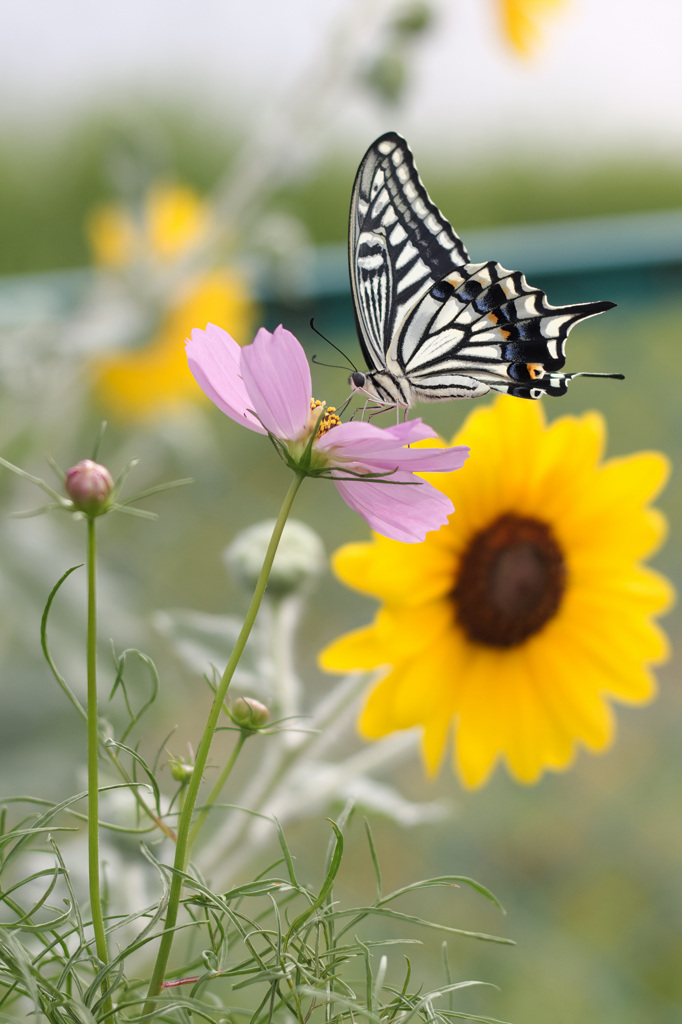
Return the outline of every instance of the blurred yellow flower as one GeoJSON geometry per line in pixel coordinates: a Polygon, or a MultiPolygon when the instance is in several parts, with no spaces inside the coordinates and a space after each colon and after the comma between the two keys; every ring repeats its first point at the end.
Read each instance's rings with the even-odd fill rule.
{"type": "Polygon", "coordinates": [[[116,268],[124,267],[148,255],[159,261],[169,261],[185,255],[206,235],[209,225],[209,207],[190,187],[159,183],[150,189],[140,216],[136,217],[134,211],[118,203],[105,204],[93,211],[88,220],[87,231],[95,259],[101,265],[116,268]]]}
{"type": "MultiPolygon", "coordinates": [[[[188,271],[171,306],[163,311],[156,331],[143,345],[97,358],[91,367],[97,394],[111,412],[125,419],[146,419],[180,410],[185,405],[203,399],[186,364],[185,340],[197,323],[215,322],[228,324],[232,335],[240,342],[250,340],[256,312],[245,279],[234,269],[215,269],[198,274],[188,271]]],[[[117,204],[108,204],[93,212],[88,224],[89,236],[96,261],[103,266],[120,270],[142,263],[167,265],[185,258],[204,240],[210,225],[210,208],[188,187],[159,184],[149,191],[141,217],[137,220],[129,209],[117,204]]]]}
{"type": "Polygon", "coordinates": [[[540,24],[544,18],[551,15],[566,6],[566,0],[499,0],[503,27],[505,36],[515,50],[523,56],[528,56],[536,49],[542,38],[540,24]]]}
{"type": "Polygon", "coordinates": [[[470,444],[471,458],[462,472],[427,479],[453,499],[456,509],[448,526],[429,534],[422,545],[403,544],[376,536],[372,542],[350,544],[337,551],[332,563],[338,576],[349,585],[384,602],[373,624],[337,639],[320,656],[322,667],[333,672],[387,667],[384,676],[370,694],[359,723],[361,734],[370,739],[415,726],[421,727],[423,757],[430,774],[440,767],[451,732],[456,734],[454,765],[465,786],[483,785],[501,757],[516,780],[532,784],[546,769],[563,770],[573,761],[576,743],[601,752],[612,744],[614,728],[609,699],[634,704],[650,701],[657,687],[650,665],[662,662],[668,655],[666,636],[652,619],[671,605],[673,590],[664,577],[639,563],[662,544],[665,519],[650,504],[668,477],[668,460],[658,452],[643,452],[601,463],[606,428],[599,413],[561,418],[547,428],[540,404],[502,397],[489,407],[473,411],[452,444],[470,444]]]}

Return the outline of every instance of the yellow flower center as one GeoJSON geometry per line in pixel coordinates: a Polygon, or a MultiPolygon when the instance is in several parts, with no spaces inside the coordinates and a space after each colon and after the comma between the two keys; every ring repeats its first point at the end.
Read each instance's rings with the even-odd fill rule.
{"type": "Polygon", "coordinates": [[[563,553],[547,524],[535,519],[505,513],[472,538],[462,558],[454,591],[457,619],[470,640],[490,646],[505,648],[519,645],[541,629],[558,611],[566,585],[566,568],[563,553]]]}
{"type": "MultiPolygon", "coordinates": [[[[336,413],[336,407],[328,407],[319,422],[316,435],[316,439],[318,439],[334,427],[341,423],[340,417],[336,413]]],[[[311,398],[310,428],[313,429],[319,418],[322,410],[327,406],[325,402],[311,398]]]]}

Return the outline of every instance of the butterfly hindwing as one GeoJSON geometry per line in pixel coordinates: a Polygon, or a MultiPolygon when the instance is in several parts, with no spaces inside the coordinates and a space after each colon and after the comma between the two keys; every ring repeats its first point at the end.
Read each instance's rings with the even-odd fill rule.
{"type": "Polygon", "coordinates": [[[439,281],[413,308],[396,338],[397,361],[403,374],[409,379],[414,399],[425,401],[479,394],[491,389],[531,398],[546,393],[557,395],[565,393],[567,380],[572,376],[560,373],[565,361],[565,341],[572,326],[579,320],[610,308],[612,303],[591,303],[560,307],[552,306],[541,289],[529,286],[523,274],[505,269],[498,263],[488,262],[481,264],[468,264],[439,281]],[[457,394],[447,393],[451,387],[457,394]]]}
{"type": "Polygon", "coordinates": [[[414,402],[474,397],[496,390],[527,398],[564,394],[568,380],[580,374],[563,374],[565,341],[574,323],[612,307],[611,301],[552,307],[543,291],[529,285],[521,272],[509,271],[493,261],[473,265],[462,242],[430,198],[419,177],[410,151],[404,140],[392,131],[376,140],[364,156],[356,176],[351,203],[349,233],[349,263],[355,316],[360,344],[370,371],[363,378],[362,390],[380,404],[410,407],[414,402]]]}

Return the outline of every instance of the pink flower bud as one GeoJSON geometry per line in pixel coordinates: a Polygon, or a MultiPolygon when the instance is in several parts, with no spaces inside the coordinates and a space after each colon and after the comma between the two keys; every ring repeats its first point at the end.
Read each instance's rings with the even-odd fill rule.
{"type": "Polygon", "coordinates": [[[105,467],[89,459],[84,459],[67,471],[65,485],[66,491],[77,509],[91,515],[100,513],[105,509],[114,484],[112,476],[105,467]]]}

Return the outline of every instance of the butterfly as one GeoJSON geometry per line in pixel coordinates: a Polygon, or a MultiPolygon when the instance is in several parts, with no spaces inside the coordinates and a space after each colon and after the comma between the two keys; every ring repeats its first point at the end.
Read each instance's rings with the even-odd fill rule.
{"type": "Polygon", "coordinates": [[[563,373],[565,340],[574,323],[612,308],[616,304],[606,301],[552,307],[542,289],[529,286],[523,273],[507,270],[495,261],[472,263],[461,239],[431,200],[417,172],[412,153],[402,136],[388,131],[369,147],[359,166],[352,193],[349,223],[349,262],[354,312],[360,345],[369,370],[351,374],[350,384],[380,407],[409,408],[416,402],[480,397],[492,390],[530,399],[566,393],[568,381],[578,375],[622,378],[621,374],[563,373]]]}

